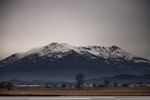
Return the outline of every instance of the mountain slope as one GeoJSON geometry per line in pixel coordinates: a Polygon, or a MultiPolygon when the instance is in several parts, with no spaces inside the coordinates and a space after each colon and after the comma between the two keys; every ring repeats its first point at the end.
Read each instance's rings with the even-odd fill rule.
{"type": "Polygon", "coordinates": [[[57,43],[51,43],[51,44],[38,48],[30,50],[26,52],[22,53],[17,53],[10,56],[0,61],[0,80],[11,79],[21,79],[30,80],[34,79],[53,80],[73,80],[73,79],[75,75],[76,74],[80,72],[84,73],[88,78],[99,77],[108,76],[112,76],[122,74],[133,74],[137,75],[150,73],[150,61],[146,59],[138,57],[133,56],[127,52],[116,46],[106,47],[96,46],[92,46],[82,47],[84,46],[77,47],[64,43],[61,44],[57,43]]]}

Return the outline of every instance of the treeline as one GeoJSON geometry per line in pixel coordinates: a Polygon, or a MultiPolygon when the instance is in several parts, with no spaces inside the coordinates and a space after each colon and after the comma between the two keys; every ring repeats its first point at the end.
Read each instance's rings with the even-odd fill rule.
{"type": "Polygon", "coordinates": [[[141,82],[133,83],[122,83],[112,82],[108,80],[104,80],[101,82],[93,82],[95,81],[89,82],[87,81],[85,75],[83,73],[79,73],[77,74],[76,74],[74,78],[75,78],[75,82],[58,82],[60,83],[54,82],[48,82],[40,84],[36,83],[38,84],[34,83],[35,84],[29,83],[30,84],[23,82],[21,83],[23,84],[17,84],[11,81],[4,81],[0,82],[0,88],[7,88],[9,91],[11,88],[12,87],[37,87],[52,88],[73,88],[80,89],[88,87],[94,88],[101,87],[136,87],[140,86],[138,87],[145,86],[150,86],[150,84],[145,84],[141,82]]]}

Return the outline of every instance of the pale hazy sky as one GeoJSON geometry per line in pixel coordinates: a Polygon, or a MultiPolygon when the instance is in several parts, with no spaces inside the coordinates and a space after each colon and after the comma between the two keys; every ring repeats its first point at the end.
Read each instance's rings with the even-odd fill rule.
{"type": "Polygon", "coordinates": [[[48,44],[52,42],[66,43],[74,45],[95,45],[106,46],[117,45],[132,54],[143,57],[150,58],[150,44],[149,46],[150,38],[150,0],[1,0],[0,3],[0,57],[5,57],[13,53],[18,52],[23,52],[33,48],[42,46],[48,44]]]}

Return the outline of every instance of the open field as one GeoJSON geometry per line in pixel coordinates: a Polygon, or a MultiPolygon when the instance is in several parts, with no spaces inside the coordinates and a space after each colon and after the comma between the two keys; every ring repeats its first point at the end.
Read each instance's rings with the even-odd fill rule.
{"type": "Polygon", "coordinates": [[[12,88],[9,90],[6,88],[0,88],[0,95],[3,96],[15,96],[13,95],[22,96],[150,96],[150,87],[109,87],[93,88],[85,88],[80,90],[76,89],[66,88],[35,88],[27,87],[25,88],[12,88]]]}

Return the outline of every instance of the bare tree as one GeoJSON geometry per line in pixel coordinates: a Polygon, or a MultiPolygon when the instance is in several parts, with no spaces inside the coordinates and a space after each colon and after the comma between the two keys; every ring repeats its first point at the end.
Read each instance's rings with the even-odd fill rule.
{"type": "Polygon", "coordinates": [[[75,76],[76,82],[76,88],[81,89],[84,83],[85,76],[83,75],[85,74],[79,73],[75,76]]]}
{"type": "Polygon", "coordinates": [[[118,85],[116,81],[114,84],[114,87],[117,87],[118,85]]]}
{"type": "Polygon", "coordinates": [[[104,84],[106,87],[109,86],[110,83],[109,80],[104,80],[104,84]]]}
{"type": "Polygon", "coordinates": [[[13,88],[13,83],[12,82],[8,82],[7,87],[8,91],[11,90],[12,86],[13,88]]]}

